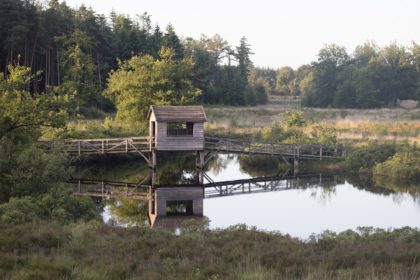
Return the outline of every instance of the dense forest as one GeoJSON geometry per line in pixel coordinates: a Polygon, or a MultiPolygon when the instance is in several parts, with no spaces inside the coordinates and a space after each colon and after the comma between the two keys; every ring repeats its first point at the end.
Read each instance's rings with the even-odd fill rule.
{"type": "Polygon", "coordinates": [[[57,0],[50,0],[46,7],[27,0],[0,0],[0,71],[7,75],[7,66],[11,64],[30,67],[33,74],[38,73],[38,77],[27,87],[33,93],[57,91],[69,93],[74,91],[78,106],[98,107],[105,110],[112,109],[112,105],[108,99],[104,99],[102,93],[106,86],[109,73],[134,56],[149,56],[157,60],[161,59],[161,49],[168,48],[174,52],[170,58],[175,63],[188,59],[190,66],[182,78],[192,82],[192,86],[200,91],[191,102],[239,105],[263,103],[267,101],[267,85],[264,80],[258,78],[250,60],[251,50],[246,38],[242,38],[237,47],[230,46],[225,40],[218,35],[211,37],[204,36],[197,40],[190,38],[181,39],[176,33],[173,26],[168,25],[164,31],[158,26],[152,23],[151,16],[145,13],[135,19],[113,12],[107,17],[95,13],[92,9],[82,6],[77,9],[73,9],[57,0]]]}
{"type": "MultiPolygon", "coordinates": [[[[30,0],[0,0],[0,72],[8,75],[7,65],[19,65],[29,67],[37,77],[26,88],[34,93],[73,93],[75,100],[74,108],[79,112],[94,107],[107,111],[115,110],[115,106],[122,106],[118,96],[121,91],[120,86],[128,88],[132,85],[117,84],[111,80],[114,72],[135,72],[139,75],[145,72],[134,68],[132,59],[143,62],[135,64],[154,77],[166,73],[179,92],[186,90],[191,93],[182,102],[177,98],[172,98],[166,90],[168,84],[155,88],[150,87],[146,99],[150,99],[150,90],[154,91],[153,96],[160,96],[155,92],[164,91],[166,97],[156,99],[155,103],[195,103],[237,105],[266,104],[269,95],[289,95],[302,97],[302,105],[313,107],[368,108],[395,106],[398,99],[420,99],[420,46],[414,43],[408,48],[394,43],[381,48],[371,42],[358,46],[352,54],[348,54],[345,48],[334,44],[327,45],[319,51],[317,61],[303,65],[295,70],[290,67],[283,67],[279,69],[261,68],[254,66],[250,58],[252,54],[251,47],[244,36],[235,48],[217,34],[211,37],[203,36],[198,39],[179,37],[171,24],[164,28],[153,24],[151,16],[145,13],[134,18],[113,12],[108,16],[98,14],[84,6],[74,9],[57,0],[50,0],[45,6],[30,0]],[[146,66],[153,58],[156,65],[162,60],[173,66],[172,71],[179,71],[182,75],[146,66]],[[107,89],[109,83],[112,89],[107,89]]],[[[145,107],[150,104],[130,104],[145,107]]]]}
{"type": "Polygon", "coordinates": [[[328,45],[319,51],[318,61],[300,67],[295,71],[289,67],[283,67],[277,71],[276,89],[279,94],[294,95],[301,95],[303,106],[318,107],[359,108],[375,108],[387,106],[395,106],[398,99],[411,99],[420,100],[420,45],[413,43],[411,48],[402,47],[394,43],[381,48],[370,41],[357,47],[352,55],[348,55],[345,48],[334,44],[328,45]]]}

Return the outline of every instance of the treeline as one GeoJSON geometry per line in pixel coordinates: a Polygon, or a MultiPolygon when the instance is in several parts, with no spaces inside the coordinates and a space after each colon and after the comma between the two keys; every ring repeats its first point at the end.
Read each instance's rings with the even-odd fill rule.
{"type": "Polygon", "coordinates": [[[409,48],[393,44],[380,48],[373,43],[368,42],[356,48],[351,56],[346,52],[345,48],[334,44],[328,45],[319,51],[318,60],[308,65],[304,65],[295,70],[289,67],[283,67],[277,71],[275,93],[283,95],[293,95],[302,97],[302,105],[312,107],[361,108],[375,108],[387,106],[395,106],[398,100],[409,99],[420,100],[420,45],[414,44],[409,48]]]}
{"type": "Polygon", "coordinates": [[[47,5],[36,4],[32,1],[24,0],[0,0],[0,71],[7,75],[7,66],[11,64],[31,67],[33,75],[41,70],[39,77],[28,86],[28,90],[34,93],[57,91],[74,93],[77,101],[77,106],[98,107],[106,110],[113,105],[103,97],[102,92],[106,87],[108,74],[119,67],[119,61],[125,61],[136,55],[149,55],[158,60],[161,48],[171,48],[175,53],[174,60],[191,59],[194,65],[186,78],[192,81],[192,85],[202,92],[195,102],[219,104],[241,105],[263,103],[267,101],[268,86],[266,81],[257,77],[250,58],[251,50],[246,38],[242,38],[237,47],[230,46],[224,39],[217,35],[210,38],[204,36],[197,40],[191,38],[181,39],[170,24],[163,32],[159,26],[152,23],[150,15],[145,13],[135,19],[113,12],[108,17],[96,14],[93,10],[84,6],[74,9],[56,0],[50,0],[47,5]]]}

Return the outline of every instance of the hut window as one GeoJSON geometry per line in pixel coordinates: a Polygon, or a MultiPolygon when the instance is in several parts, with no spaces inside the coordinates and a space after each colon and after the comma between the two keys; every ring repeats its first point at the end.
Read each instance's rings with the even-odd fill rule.
{"type": "Polygon", "coordinates": [[[170,136],[191,136],[193,135],[193,131],[194,123],[192,122],[171,122],[167,124],[167,135],[170,136]]]}
{"type": "Polygon", "coordinates": [[[167,201],[166,206],[166,214],[169,215],[192,215],[193,213],[193,201],[191,200],[186,200],[184,201],[167,201]]]}

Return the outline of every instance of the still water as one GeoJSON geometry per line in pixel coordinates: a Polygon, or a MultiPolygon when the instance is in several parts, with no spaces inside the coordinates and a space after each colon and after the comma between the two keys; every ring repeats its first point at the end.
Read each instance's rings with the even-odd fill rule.
{"type": "MultiPolygon", "coordinates": [[[[410,194],[406,192],[388,192],[386,188],[381,192],[376,188],[372,188],[375,192],[369,191],[369,186],[365,189],[358,188],[345,180],[341,183],[334,180],[323,183],[321,174],[321,180],[307,184],[305,189],[291,189],[280,191],[268,191],[260,193],[255,193],[218,197],[204,199],[204,215],[210,219],[210,228],[223,228],[240,223],[256,227],[262,230],[275,231],[301,238],[307,238],[313,233],[318,234],[326,230],[338,232],[363,226],[369,226],[387,229],[406,226],[415,227],[420,227],[420,198],[415,194],[410,194]]],[[[207,173],[215,181],[249,178],[249,174],[242,170],[237,157],[228,157],[220,155],[225,164],[224,170],[215,173],[210,169],[207,173]]]]}
{"type": "MultiPolygon", "coordinates": [[[[319,234],[326,230],[339,232],[360,227],[398,228],[406,226],[415,227],[420,227],[420,197],[418,193],[419,187],[411,187],[404,183],[373,183],[372,178],[362,177],[351,177],[323,172],[311,172],[306,170],[287,180],[281,179],[267,187],[262,183],[253,186],[252,191],[248,192],[247,184],[237,186],[228,190],[220,195],[220,188],[206,188],[203,203],[203,214],[211,220],[209,225],[211,229],[227,227],[238,224],[244,224],[255,227],[261,230],[274,231],[304,239],[308,238],[312,234],[319,234]]],[[[268,176],[279,176],[285,172],[284,167],[279,160],[246,158],[233,155],[218,155],[209,164],[206,173],[211,180],[217,182],[268,176]]],[[[189,159],[172,159],[167,163],[162,163],[157,172],[163,175],[158,179],[159,183],[184,183],[194,176],[193,165],[185,167],[186,163],[195,161],[189,159]]],[[[112,212],[111,208],[107,205],[103,214],[105,222],[112,218],[118,226],[119,222],[112,212]]],[[[126,217],[124,224],[131,219],[126,217]]],[[[139,173],[138,168],[132,172],[139,173]]],[[[125,176],[131,172],[124,171],[125,176]]],[[[136,221],[140,220],[137,214],[136,221]]]]}

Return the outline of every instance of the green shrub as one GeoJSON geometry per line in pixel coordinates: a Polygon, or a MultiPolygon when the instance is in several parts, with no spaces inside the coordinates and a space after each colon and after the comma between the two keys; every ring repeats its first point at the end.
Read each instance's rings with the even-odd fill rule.
{"type": "Polygon", "coordinates": [[[420,180],[420,151],[410,150],[406,150],[404,151],[399,151],[393,156],[386,160],[385,162],[379,163],[373,168],[374,175],[383,176],[391,178],[405,179],[410,180],[420,180]]]}
{"type": "Polygon", "coordinates": [[[283,118],[283,124],[287,127],[301,127],[306,125],[306,121],[304,117],[304,115],[302,111],[287,111],[282,114],[283,118]]]}
{"type": "Polygon", "coordinates": [[[375,165],[375,164],[383,162],[396,153],[396,144],[378,144],[374,143],[364,147],[356,148],[348,153],[343,164],[343,166],[347,171],[351,172],[366,171],[370,171],[375,165]]]}
{"type": "Polygon", "coordinates": [[[22,198],[11,198],[9,202],[4,204],[0,206],[0,219],[3,223],[12,224],[21,224],[31,222],[36,222],[41,220],[43,212],[42,208],[36,203],[34,198],[28,197],[24,197],[22,198]]]}

